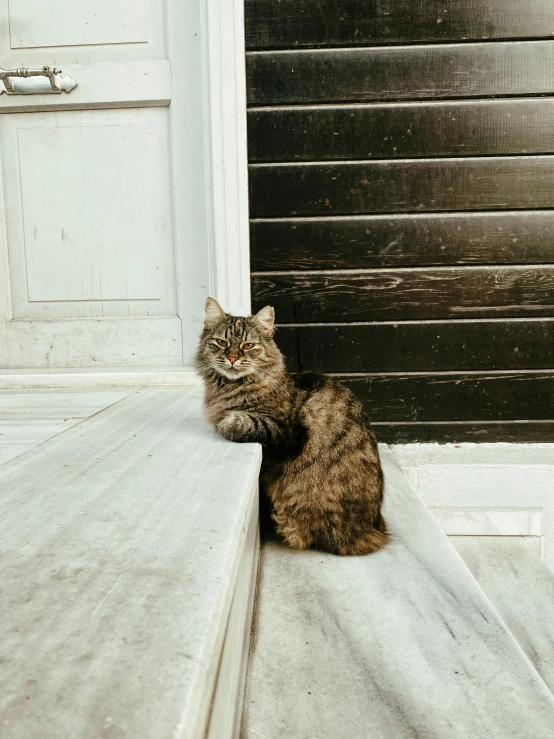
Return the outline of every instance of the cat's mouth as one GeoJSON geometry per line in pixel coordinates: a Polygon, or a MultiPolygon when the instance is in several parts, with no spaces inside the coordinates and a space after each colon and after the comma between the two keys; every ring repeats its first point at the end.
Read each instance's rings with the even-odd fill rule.
{"type": "Polygon", "coordinates": [[[254,373],[254,371],[252,368],[248,367],[229,365],[230,366],[218,366],[217,369],[220,374],[228,379],[237,380],[247,376],[254,373]]]}

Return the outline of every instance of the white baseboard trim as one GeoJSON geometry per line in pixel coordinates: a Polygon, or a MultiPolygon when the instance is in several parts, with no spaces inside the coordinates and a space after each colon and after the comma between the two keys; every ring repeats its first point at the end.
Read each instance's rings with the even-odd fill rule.
{"type": "Polygon", "coordinates": [[[543,521],[543,513],[542,509],[510,508],[479,508],[429,507],[432,513],[445,533],[450,536],[529,536],[542,537],[544,532],[543,521]]]}
{"type": "Polygon", "coordinates": [[[530,444],[490,443],[468,444],[422,444],[395,445],[391,447],[405,473],[428,506],[433,509],[447,534],[473,536],[481,535],[539,537],[546,564],[554,571],[554,443],[530,444]]]}
{"type": "Polygon", "coordinates": [[[24,388],[55,388],[144,386],[161,385],[195,385],[200,384],[201,380],[191,368],[181,368],[170,368],[76,369],[66,369],[38,370],[34,369],[6,370],[0,370],[0,390],[24,388]]]}

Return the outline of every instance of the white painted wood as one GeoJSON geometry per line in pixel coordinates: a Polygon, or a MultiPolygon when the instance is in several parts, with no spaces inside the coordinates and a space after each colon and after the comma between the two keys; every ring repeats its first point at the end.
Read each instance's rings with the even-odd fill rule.
{"type": "Polygon", "coordinates": [[[38,0],[0,0],[0,17],[8,19],[5,23],[0,23],[0,48],[2,52],[2,67],[7,68],[25,65],[37,67],[49,63],[61,66],[71,64],[94,65],[108,61],[130,62],[166,59],[166,17],[163,4],[158,0],[137,0],[115,0],[110,3],[106,0],[75,4],[68,0],[62,0],[62,4],[71,9],[62,20],[57,7],[52,13],[52,7],[38,0]],[[12,30],[21,27],[23,15],[27,14],[25,34],[35,39],[36,47],[17,48],[18,41],[12,30]],[[66,36],[53,45],[43,45],[45,33],[66,36]],[[82,39],[87,36],[91,42],[83,46],[82,39]],[[44,16],[49,16],[50,20],[43,26],[44,16]],[[137,39],[140,34],[144,40],[131,40],[133,36],[137,39]],[[105,43],[108,37],[112,38],[111,43],[105,43]],[[111,16],[106,23],[107,12],[111,16]]]}
{"type": "Polygon", "coordinates": [[[148,318],[102,319],[82,319],[33,321],[29,320],[11,320],[6,325],[8,367],[38,368],[53,367],[65,368],[119,366],[123,368],[137,366],[165,367],[182,364],[181,353],[175,348],[180,346],[182,325],[177,317],[152,317],[148,318]]]}
{"type": "MultiPolygon", "coordinates": [[[[0,98],[0,112],[34,112],[95,109],[96,108],[113,108],[169,106],[172,99],[171,67],[167,60],[157,60],[96,63],[92,65],[81,63],[63,63],[62,72],[77,81],[77,87],[69,94],[33,96],[9,96],[5,94],[0,98]]],[[[52,58],[48,51],[42,51],[42,58],[52,58]]]]}
{"type": "Polygon", "coordinates": [[[206,57],[205,76],[206,100],[206,137],[208,161],[208,186],[210,217],[210,251],[211,267],[210,294],[217,299],[226,310],[239,315],[247,315],[250,311],[249,244],[248,227],[248,195],[246,107],[245,56],[243,0],[203,0],[202,34],[206,57]]]}
{"type": "Polygon", "coordinates": [[[103,389],[99,390],[74,390],[70,389],[46,390],[34,389],[36,390],[0,391],[0,421],[13,420],[20,421],[28,419],[38,419],[41,423],[46,419],[79,419],[90,416],[118,402],[136,391],[136,389],[118,390],[103,389]]]}
{"type": "Polygon", "coordinates": [[[213,432],[201,418],[201,388],[152,388],[135,394],[0,468],[1,549],[3,580],[0,632],[11,636],[2,644],[0,714],[11,739],[52,736],[82,737],[109,734],[134,737],[204,739],[229,616],[256,504],[261,447],[227,442],[213,432]]]}
{"type": "Polygon", "coordinates": [[[171,195],[168,151],[169,135],[166,110],[149,109],[137,111],[110,111],[68,112],[63,115],[48,112],[38,117],[13,114],[4,127],[5,166],[14,172],[6,199],[11,232],[10,253],[14,258],[13,276],[24,295],[14,294],[14,312],[17,318],[41,317],[37,302],[71,304],[73,318],[83,317],[80,307],[84,300],[100,305],[105,301],[155,301],[151,311],[166,314],[176,310],[171,221],[171,195]]]}
{"type": "MultiPolygon", "coordinates": [[[[7,221],[9,229],[13,319],[56,320],[62,318],[175,316],[177,310],[172,228],[171,187],[167,176],[170,166],[166,153],[169,142],[167,112],[162,109],[120,111],[85,111],[43,114],[39,116],[21,114],[6,116],[2,122],[1,141],[4,151],[4,166],[12,186],[6,193],[7,221]]],[[[181,349],[171,346],[178,360],[181,349]]]]}
{"type": "Polygon", "coordinates": [[[39,0],[10,0],[10,41],[13,48],[73,46],[139,42],[147,42],[146,4],[145,0],[96,0],[90,3],[83,3],[79,13],[75,13],[75,0],[56,0],[55,8],[39,0]]]}
{"type": "Polygon", "coordinates": [[[34,0],[18,0],[9,4],[0,0],[0,36],[9,33],[13,59],[3,60],[6,65],[64,63],[67,73],[75,75],[78,85],[71,95],[1,96],[0,112],[10,111],[12,115],[0,115],[0,143],[3,159],[4,212],[8,242],[2,244],[4,264],[9,264],[9,273],[0,276],[12,294],[2,327],[6,346],[3,367],[70,367],[111,365],[178,366],[183,364],[182,338],[183,326],[177,310],[178,282],[175,267],[171,147],[171,79],[165,44],[165,3],[161,0],[131,3],[126,0],[76,7],[58,24],[55,11],[38,6],[34,0]],[[87,110],[96,106],[117,106],[118,110],[87,110]],[[72,109],[47,111],[61,104],[72,109]],[[88,54],[93,45],[97,50],[94,58],[88,54]],[[124,62],[117,50],[126,49],[124,62]],[[112,19],[105,30],[106,13],[112,19]],[[15,113],[17,109],[36,113],[15,113]]]}
{"type": "Polygon", "coordinates": [[[200,4],[208,0],[194,0],[190,3],[179,0],[167,0],[167,42],[174,80],[186,80],[180,88],[180,93],[173,96],[171,111],[171,126],[175,134],[171,137],[174,210],[174,226],[177,280],[179,285],[178,296],[178,311],[183,321],[183,363],[190,366],[203,325],[204,305],[209,292],[210,278],[210,266],[208,250],[208,225],[206,171],[206,148],[203,109],[204,93],[203,67],[204,61],[201,43],[200,4]],[[191,274],[197,277],[191,281],[191,274]]]}
{"type": "MultiPolygon", "coordinates": [[[[60,23],[55,20],[57,12],[32,0],[0,1],[0,48],[12,48],[2,63],[8,66],[56,64],[79,82],[72,94],[32,96],[3,95],[0,101],[0,128],[7,241],[1,243],[3,264],[10,267],[1,283],[12,290],[2,323],[6,347],[0,366],[5,368],[113,366],[182,366],[192,358],[202,319],[201,305],[208,291],[209,263],[207,250],[202,129],[202,62],[199,35],[199,0],[189,3],[178,24],[164,0],[118,1],[75,6],[60,23]],[[173,139],[184,139],[192,157],[183,158],[183,147],[174,148],[173,139]],[[169,24],[178,42],[169,44],[166,31],[169,24]],[[196,131],[182,125],[196,118],[196,131]],[[191,13],[198,16],[196,27],[188,23],[191,13]],[[75,323],[101,317],[101,323],[75,323]]],[[[68,0],[63,0],[59,11],[63,16],[68,0]]]]}
{"type": "Polygon", "coordinates": [[[431,507],[430,509],[442,529],[447,535],[460,536],[530,536],[539,537],[543,535],[543,512],[539,509],[506,509],[500,508],[488,509],[463,507],[465,508],[431,507]]]}
{"type": "Polygon", "coordinates": [[[451,537],[450,540],[495,608],[551,691],[554,692],[554,575],[519,537],[465,537],[451,537]]]}
{"type": "Polygon", "coordinates": [[[0,389],[70,387],[68,388],[91,387],[117,387],[164,385],[196,385],[201,384],[200,378],[194,371],[183,368],[161,368],[157,370],[141,368],[118,369],[110,368],[98,368],[89,370],[77,369],[72,371],[62,370],[43,370],[39,372],[34,372],[27,370],[0,370],[0,389]]]}

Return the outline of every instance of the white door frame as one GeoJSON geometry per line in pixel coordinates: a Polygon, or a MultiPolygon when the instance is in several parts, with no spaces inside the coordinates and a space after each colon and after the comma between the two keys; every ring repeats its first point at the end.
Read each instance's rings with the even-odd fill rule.
{"type": "MultiPolygon", "coordinates": [[[[203,92],[202,126],[204,134],[204,182],[206,207],[206,227],[198,232],[198,249],[206,239],[209,259],[208,291],[227,310],[237,315],[248,315],[250,311],[249,229],[248,212],[248,165],[247,150],[244,9],[243,0],[200,0],[201,79],[197,81],[203,92]]],[[[150,371],[130,368],[119,371],[110,369],[48,370],[0,370],[0,388],[140,384],[186,384],[197,381],[190,368],[150,371]]],[[[168,43],[171,49],[173,84],[184,78],[188,58],[179,51],[183,40],[178,36],[184,19],[190,22],[190,11],[181,0],[167,0],[168,26],[168,43]]],[[[173,120],[185,137],[194,116],[198,125],[198,112],[181,99],[173,113],[173,120]]],[[[176,198],[184,197],[184,156],[180,156],[178,135],[174,139],[174,190],[176,198]]],[[[180,253],[179,245],[187,230],[187,224],[175,223],[176,254],[180,253]]],[[[190,313],[191,303],[180,303],[179,313],[182,317],[190,313]]],[[[178,268],[178,277],[186,273],[187,265],[182,263],[178,268]]],[[[9,301],[9,295],[2,295],[2,302],[9,301]]]]}
{"type": "Polygon", "coordinates": [[[205,104],[204,108],[210,263],[210,292],[226,310],[236,315],[249,315],[250,309],[249,231],[248,212],[248,165],[247,142],[244,7],[243,0],[202,0],[202,15],[205,104]]]}

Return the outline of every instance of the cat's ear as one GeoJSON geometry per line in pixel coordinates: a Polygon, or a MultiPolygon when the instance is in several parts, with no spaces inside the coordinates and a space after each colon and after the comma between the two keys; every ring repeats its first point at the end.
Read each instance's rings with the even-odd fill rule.
{"type": "Polygon", "coordinates": [[[269,338],[273,335],[274,329],[275,313],[274,308],[268,305],[261,309],[253,318],[257,323],[263,336],[269,338]]]}
{"type": "Polygon", "coordinates": [[[215,299],[208,297],[205,306],[205,313],[204,328],[209,329],[214,328],[226,315],[222,308],[215,299]]]}

